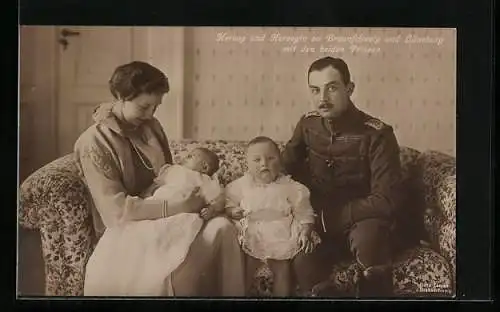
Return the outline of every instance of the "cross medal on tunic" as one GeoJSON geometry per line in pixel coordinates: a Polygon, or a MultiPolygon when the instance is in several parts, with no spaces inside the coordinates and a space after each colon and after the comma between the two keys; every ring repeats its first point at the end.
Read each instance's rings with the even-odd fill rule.
{"type": "MultiPolygon", "coordinates": [[[[327,122],[327,127],[330,133],[330,148],[332,148],[335,138],[335,133],[332,120],[328,119],[327,122]]],[[[327,163],[328,168],[333,169],[334,165],[334,163],[333,159],[328,159],[330,160],[326,160],[326,165],[327,163]]]]}
{"type": "Polygon", "coordinates": [[[332,160],[326,160],[326,161],[328,168],[333,169],[334,167],[334,161],[332,160]]]}
{"type": "MultiPolygon", "coordinates": [[[[334,160],[330,158],[329,160],[326,160],[326,165],[327,163],[328,168],[333,169],[334,165],[334,160]]],[[[333,145],[333,143],[335,139],[335,135],[332,131],[330,138],[330,149],[333,145]]]]}

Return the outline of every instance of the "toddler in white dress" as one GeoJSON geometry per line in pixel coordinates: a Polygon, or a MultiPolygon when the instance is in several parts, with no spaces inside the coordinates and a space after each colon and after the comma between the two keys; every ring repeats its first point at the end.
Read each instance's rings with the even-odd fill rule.
{"type": "Polygon", "coordinates": [[[204,221],[224,212],[225,199],[222,187],[217,179],[210,177],[219,169],[219,160],[216,154],[206,148],[194,148],[183,160],[181,164],[165,165],[160,171],[152,186],[144,192],[145,200],[154,199],[166,199],[170,204],[190,195],[197,188],[207,203],[200,213],[179,213],[169,217],[155,220],[146,220],[126,224],[127,230],[122,227],[107,229],[96,248],[87,266],[84,295],[88,296],[104,294],[119,296],[162,296],[174,294],[171,283],[171,273],[182,264],[188,253],[191,245],[203,226],[204,221]],[[132,240],[135,244],[126,244],[132,240]],[[146,258],[144,254],[152,254],[146,258]],[[123,235],[129,236],[124,240],[123,235]],[[119,236],[123,239],[115,239],[119,236]],[[120,246],[117,242],[123,242],[120,246]]]}
{"type": "Polygon", "coordinates": [[[299,252],[311,252],[320,241],[319,236],[312,230],[315,216],[309,200],[309,190],[303,185],[287,176],[281,174],[280,150],[272,139],[265,137],[257,137],[248,143],[247,156],[248,173],[229,184],[226,189],[226,211],[232,219],[239,220],[240,232],[239,239],[243,250],[247,255],[247,275],[248,285],[252,282],[255,271],[262,261],[267,262],[274,276],[273,294],[277,296],[289,296],[292,292],[292,261],[299,252]]]}

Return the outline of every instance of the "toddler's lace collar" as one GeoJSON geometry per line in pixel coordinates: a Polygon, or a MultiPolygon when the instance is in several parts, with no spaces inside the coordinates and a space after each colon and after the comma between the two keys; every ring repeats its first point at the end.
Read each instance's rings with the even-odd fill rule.
{"type": "Polygon", "coordinates": [[[251,174],[247,172],[245,175],[250,185],[258,187],[266,187],[272,185],[279,184],[288,181],[289,177],[290,179],[289,175],[286,175],[282,173],[280,173],[276,179],[270,183],[265,183],[257,181],[251,174]]]}

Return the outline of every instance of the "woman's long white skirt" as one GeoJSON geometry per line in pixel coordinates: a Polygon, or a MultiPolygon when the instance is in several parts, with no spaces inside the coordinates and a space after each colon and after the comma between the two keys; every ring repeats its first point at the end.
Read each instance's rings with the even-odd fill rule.
{"type": "Polygon", "coordinates": [[[115,227],[107,229],[99,241],[87,264],[84,289],[84,296],[174,296],[170,275],[185,259],[193,242],[203,225],[203,221],[198,214],[182,213],[166,218],[155,220],[134,221],[115,227]]]}

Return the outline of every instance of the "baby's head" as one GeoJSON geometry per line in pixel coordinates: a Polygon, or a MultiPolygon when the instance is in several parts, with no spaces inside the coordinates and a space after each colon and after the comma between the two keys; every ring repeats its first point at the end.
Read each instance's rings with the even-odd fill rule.
{"type": "Polygon", "coordinates": [[[189,154],[182,160],[182,165],[192,170],[211,176],[219,169],[219,159],[217,155],[212,151],[206,148],[198,147],[189,152],[189,154]]]}
{"type": "Polygon", "coordinates": [[[247,161],[248,171],[258,182],[265,183],[270,183],[276,180],[280,173],[282,168],[281,165],[281,155],[279,147],[272,139],[264,136],[259,136],[250,141],[247,146],[247,161]]]}

